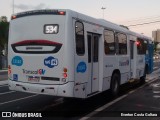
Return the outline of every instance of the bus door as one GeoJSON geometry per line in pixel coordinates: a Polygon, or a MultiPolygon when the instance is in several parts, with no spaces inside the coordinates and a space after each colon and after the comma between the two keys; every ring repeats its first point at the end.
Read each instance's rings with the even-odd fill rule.
{"type": "Polygon", "coordinates": [[[99,88],[99,57],[98,59],[99,55],[99,35],[91,33],[89,33],[87,34],[88,48],[88,93],[92,93],[90,94],[97,92],[98,92],[99,88]]]}
{"type": "Polygon", "coordinates": [[[148,72],[149,74],[153,72],[153,59],[154,49],[154,45],[151,43],[148,44],[148,49],[149,57],[148,55],[149,59],[148,57],[149,62],[149,66],[148,64],[149,70],[148,72]]]}
{"type": "Polygon", "coordinates": [[[130,41],[130,62],[131,60],[130,69],[131,72],[130,73],[130,78],[134,78],[136,76],[136,72],[135,65],[136,67],[135,58],[135,41],[130,41]]]}

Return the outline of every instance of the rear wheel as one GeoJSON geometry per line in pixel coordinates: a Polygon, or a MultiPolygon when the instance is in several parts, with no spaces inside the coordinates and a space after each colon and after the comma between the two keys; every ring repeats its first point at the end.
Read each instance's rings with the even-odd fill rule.
{"type": "Polygon", "coordinates": [[[114,73],[111,80],[110,91],[111,89],[111,94],[114,98],[115,97],[117,96],[119,92],[120,82],[120,78],[119,74],[115,73],[114,73]]]}

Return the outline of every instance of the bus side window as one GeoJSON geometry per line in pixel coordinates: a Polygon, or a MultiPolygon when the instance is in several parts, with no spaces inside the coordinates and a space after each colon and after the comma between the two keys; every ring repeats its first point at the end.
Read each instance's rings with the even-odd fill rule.
{"type": "Polygon", "coordinates": [[[148,54],[148,41],[146,40],[144,40],[144,47],[143,45],[144,49],[144,53],[147,54],[148,54]]]}
{"type": "Polygon", "coordinates": [[[76,41],[76,51],[77,55],[81,56],[85,54],[85,49],[84,34],[84,26],[82,22],[78,21],[76,21],[75,26],[75,35],[76,39],[75,37],[76,41]]]}
{"type": "Polygon", "coordinates": [[[147,50],[145,42],[143,39],[138,38],[137,41],[137,53],[140,55],[146,54],[146,48],[147,50]]]}
{"type": "Polygon", "coordinates": [[[126,35],[121,33],[117,33],[117,38],[118,42],[119,52],[120,55],[124,55],[127,54],[127,36],[126,35]]]}
{"type": "Polygon", "coordinates": [[[110,30],[104,30],[104,51],[106,55],[114,55],[115,53],[115,45],[114,32],[110,30]]]}

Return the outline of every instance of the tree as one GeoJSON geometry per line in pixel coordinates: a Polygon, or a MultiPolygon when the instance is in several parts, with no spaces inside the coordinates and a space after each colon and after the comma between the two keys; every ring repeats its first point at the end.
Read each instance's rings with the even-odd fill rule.
{"type": "Polygon", "coordinates": [[[2,54],[2,50],[4,49],[5,44],[8,44],[8,38],[9,26],[9,22],[7,21],[7,17],[3,16],[2,16],[0,20],[0,56],[2,54]]]}

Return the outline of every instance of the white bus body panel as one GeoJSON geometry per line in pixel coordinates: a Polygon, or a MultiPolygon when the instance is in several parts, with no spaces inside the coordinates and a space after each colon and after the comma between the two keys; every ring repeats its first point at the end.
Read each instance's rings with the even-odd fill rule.
{"type": "MultiPolygon", "coordinates": [[[[74,84],[73,80],[74,76],[73,71],[73,67],[68,65],[68,61],[72,63],[73,65],[73,59],[74,58],[69,55],[67,55],[68,51],[68,50],[73,51],[74,50],[69,47],[67,48],[68,44],[73,45],[73,42],[70,43],[66,42],[66,39],[73,39],[73,36],[68,36],[64,34],[69,34],[73,35],[73,29],[68,29],[67,25],[65,23],[67,18],[65,16],[61,15],[39,15],[35,16],[30,16],[19,18],[16,19],[11,21],[10,25],[9,46],[8,45],[9,51],[9,64],[11,67],[12,72],[9,76],[9,80],[14,80],[9,82],[11,91],[12,90],[16,90],[21,91],[38,93],[42,94],[46,94],[62,96],[68,96],[73,97],[73,89],[69,88],[74,88],[74,84]],[[29,54],[15,53],[12,48],[11,45],[23,41],[27,41],[29,40],[36,41],[43,40],[43,42],[48,41],[54,42],[63,45],[57,53],[43,54],[29,54]],[[59,26],[59,30],[57,34],[44,34],[44,26],[50,24],[56,24],[59,26]],[[66,78],[66,82],[62,82],[63,74],[63,68],[67,68],[69,72],[68,73],[68,77],[66,78]],[[19,60],[19,59],[23,62],[20,66],[13,64],[13,60],[19,60]],[[16,58],[14,57],[19,56],[16,58]]],[[[38,51],[45,51],[54,49],[54,47],[52,48],[49,46],[45,47],[47,46],[40,45],[39,47],[43,47],[41,48],[43,49],[38,51]]],[[[27,51],[27,46],[24,45],[20,47],[17,47],[17,50],[22,51],[27,51]]],[[[71,21],[68,25],[72,25],[71,21]]]]}

